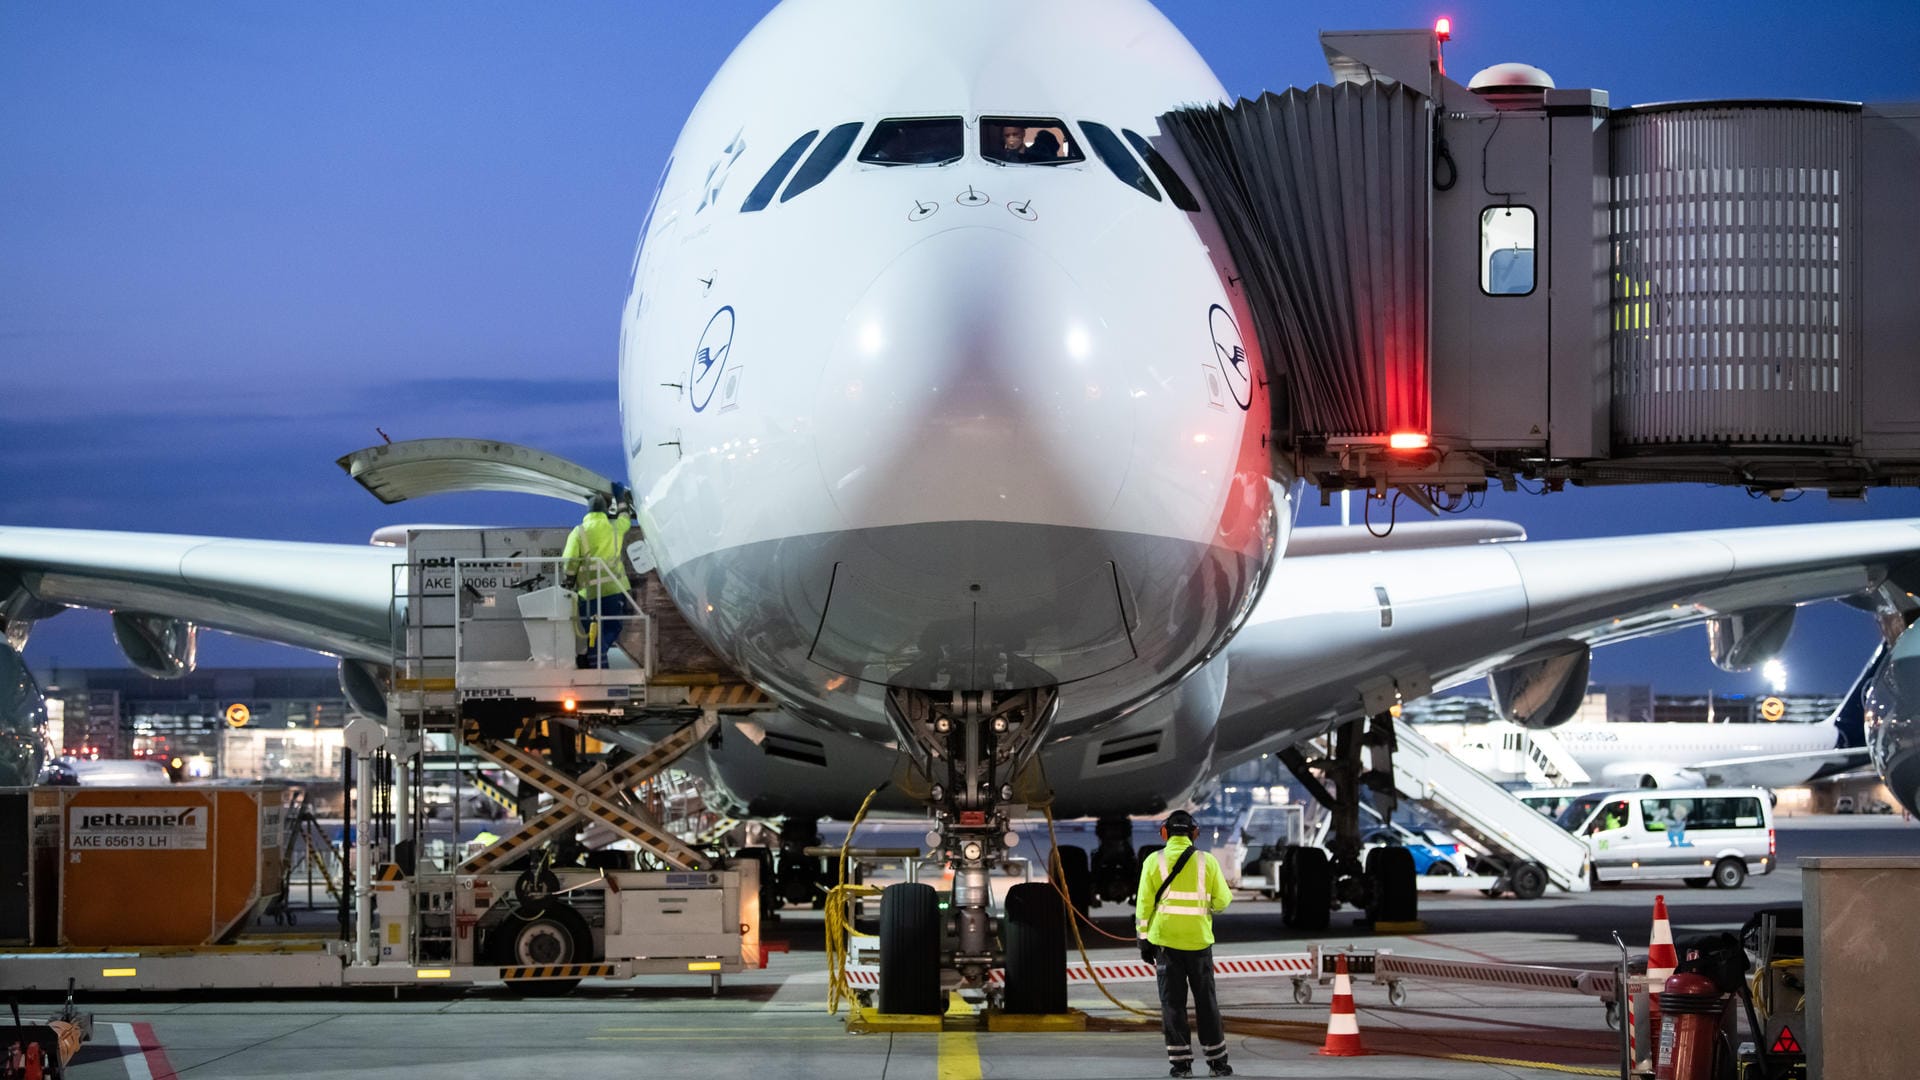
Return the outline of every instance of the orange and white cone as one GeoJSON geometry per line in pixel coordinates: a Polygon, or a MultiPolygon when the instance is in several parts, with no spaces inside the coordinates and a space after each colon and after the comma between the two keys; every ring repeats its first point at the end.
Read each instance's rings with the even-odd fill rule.
{"type": "Polygon", "coordinates": [[[1667,978],[1674,974],[1678,962],[1677,951],[1674,946],[1668,912],[1663,895],[1656,895],[1647,961],[1649,1050],[1659,1045],[1661,1025],[1659,998],[1667,978]]]}
{"type": "Polygon", "coordinates": [[[1345,954],[1337,955],[1332,1003],[1324,1046],[1316,1053],[1327,1056],[1362,1056],[1371,1053],[1362,1046],[1345,954]]]}

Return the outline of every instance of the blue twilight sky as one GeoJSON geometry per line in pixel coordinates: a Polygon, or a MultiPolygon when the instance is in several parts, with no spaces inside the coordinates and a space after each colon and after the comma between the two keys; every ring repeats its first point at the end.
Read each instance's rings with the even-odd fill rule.
{"type": "MultiPolygon", "coordinates": [[[[559,504],[489,495],[384,509],[343,476],[332,459],[378,439],[460,434],[532,443],[612,473],[619,462],[614,393],[617,323],[636,231],[679,125],[710,76],[768,3],[454,2],[288,4],[156,2],[28,3],[0,2],[0,523],[362,542],[376,526],[403,521],[567,522],[559,504]]],[[[1458,76],[1507,59],[1540,64],[1563,86],[1601,86],[1620,104],[1702,97],[1773,96],[1920,101],[1920,6],[1909,3],[1356,3],[1182,0],[1165,7],[1235,94],[1323,80],[1317,29],[1428,25],[1440,13],[1455,20],[1448,67],[1458,76]]],[[[1819,494],[1779,507],[1730,491],[1666,488],[1492,496],[1481,514],[1519,520],[1538,538],[1920,514],[1920,492],[1875,492],[1866,503],[1831,503],[1819,494]]],[[[1595,678],[1654,682],[1660,690],[1755,689],[1758,680],[1711,669],[1698,631],[1600,653],[1595,678]]],[[[1828,605],[1805,614],[1788,654],[1796,690],[1842,689],[1873,638],[1864,616],[1828,605]]],[[[41,625],[29,654],[35,665],[120,663],[102,617],[75,612],[41,625]]],[[[294,651],[210,635],[201,652],[206,664],[305,662],[294,651]]]]}

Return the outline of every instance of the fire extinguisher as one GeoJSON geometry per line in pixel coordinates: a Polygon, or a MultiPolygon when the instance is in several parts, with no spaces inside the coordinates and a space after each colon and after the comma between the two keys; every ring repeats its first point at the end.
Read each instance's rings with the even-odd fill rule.
{"type": "Polygon", "coordinates": [[[1715,983],[1704,975],[1681,971],[1669,977],[1660,996],[1661,1016],[1656,1063],[1656,1080],[1711,1080],[1715,1048],[1723,1009],[1722,997],[1715,983]]]}

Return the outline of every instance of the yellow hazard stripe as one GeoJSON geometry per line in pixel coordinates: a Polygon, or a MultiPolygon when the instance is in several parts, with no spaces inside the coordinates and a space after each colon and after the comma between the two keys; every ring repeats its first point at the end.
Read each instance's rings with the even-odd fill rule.
{"type": "Polygon", "coordinates": [[[712,686],[697,686],[687,688],[688,703],[702,707],[743,706],[771,703],[771,699],[757,688],[747,684],[737,683],[712,686]]]}
{"type": "Polygon", "coordinates": [[[602,963],[582,964],[513,966],[502,967],[500,977],[505,980],[607,977],[615,973],[615,965],[602,963]]]}
{"type": "Polygon", "coordinates": [[[387,863],[381,870],[377,878],[378,881],[387,882],[404,880],[405,876],[396,863],[387,863]]]}

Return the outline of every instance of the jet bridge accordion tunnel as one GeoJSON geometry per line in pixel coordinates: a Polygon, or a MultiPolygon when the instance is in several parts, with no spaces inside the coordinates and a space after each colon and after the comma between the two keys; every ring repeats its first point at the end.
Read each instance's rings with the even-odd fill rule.
{"type": "Polygon", "coordinates": [[[1920,485],[1920,151],[1920,106],[1732,99],[1612,109],[1605,91],[1557,88],[1543,71],[1518,63],[1486,69],[1465,87],[1446,76],[1436,35],[1418,30],[1322,33],[1333,82],[1219,106],[1181,108],[1160,118],[1206,195],[1235,264],[1229,285],[1252,318],[1267,370],[1277,451],[1289,469],[1323,489],[1397,489],[1434,504],[1498,484],[1710,482],[1774,494],[1814,487],[1853,497],[1876,485],[1920,485]]]}

